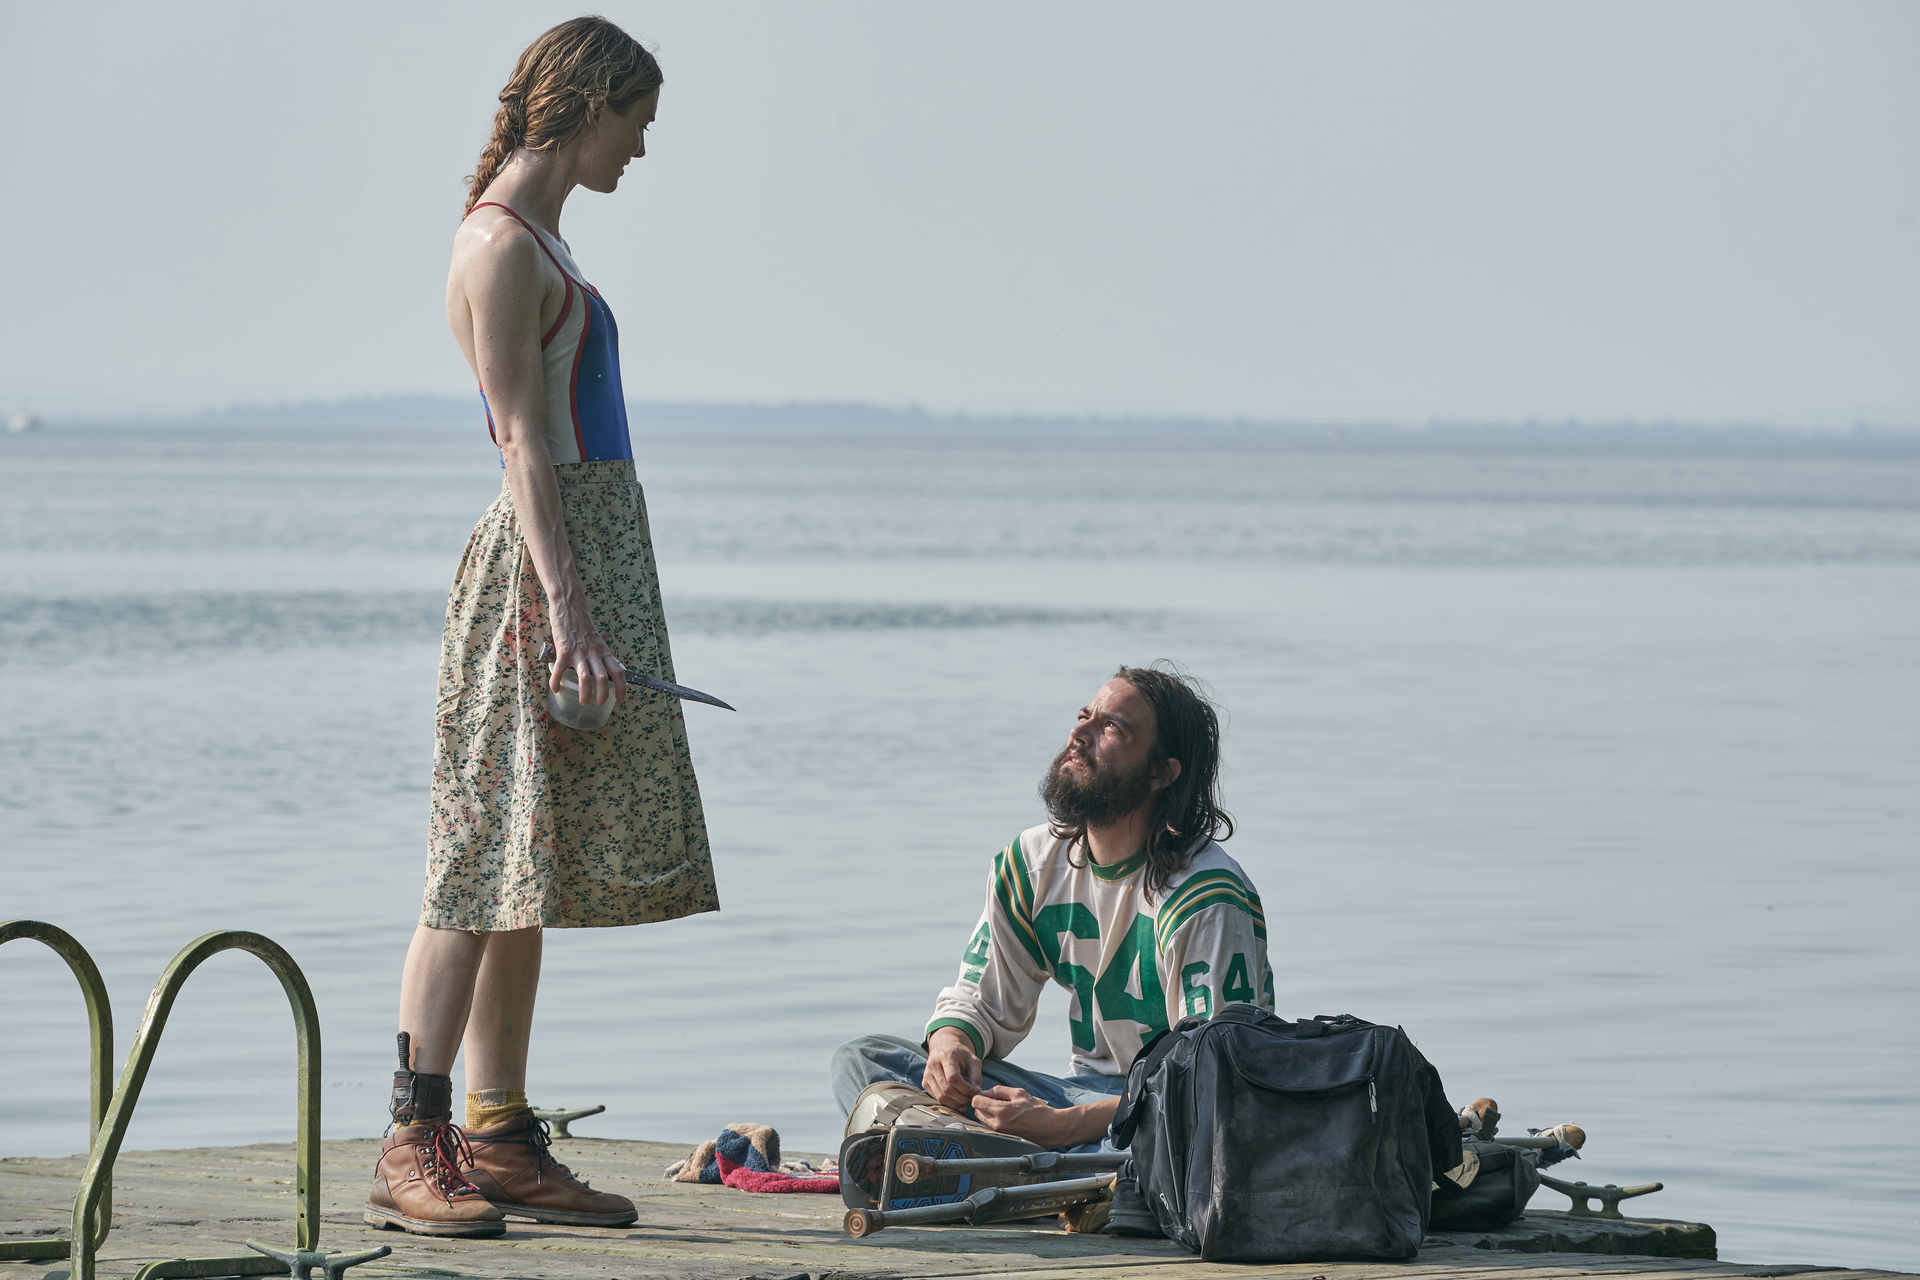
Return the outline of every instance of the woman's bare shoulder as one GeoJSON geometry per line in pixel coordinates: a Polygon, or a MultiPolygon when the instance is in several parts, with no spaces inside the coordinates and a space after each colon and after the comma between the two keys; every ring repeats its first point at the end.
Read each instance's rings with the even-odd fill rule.
{"type": "Polygon", "coordinates": [[[497,207],[476,208],[460,225],[454,237],[451,275],[455,280],[471,284],[493,281],[503,276],[520,280],[539,279],[546,274],[540,244],[529,230],[505,210],[497,207]]]}

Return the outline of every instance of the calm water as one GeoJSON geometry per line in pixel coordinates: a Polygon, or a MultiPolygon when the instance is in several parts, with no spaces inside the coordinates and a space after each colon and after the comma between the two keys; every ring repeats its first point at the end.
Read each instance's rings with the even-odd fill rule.
{"type": "MultiPolygon", "coordinates": [[[[1920,452],[1759,454],[1310,451],[1258,440],[760,439],[648,440],[643,465],[681,677],[742,708],[688,710],[726,910],[661,926],[551,934],[531,1074],[536,1103],[609,1106],[584,1132],[694,1142],[735,1119],[771,1122],[801,1151],[838,1143],[824,1066],[836,1043],[862,1031],[918,1032],[975,919],[992,853],[1038,815],[1033,786],[1080,703],[1118,663],[1173,656],[1207,679],[1229,711],[1227,792],[1242,829],[1231,845],[1266,898],[1282,1013],[1353,1013],[1408,1028],[1460,1101],[1494,1095],[1513,1125],[1585,1124],[1588,1182],[1667,1182],[1644,1212],[1715,1223],[1725,1258],[1920,1268],[1920,1180],[1911,1160],[1920,1054],[1920,452]]],[[[345,1137],[382,1129],[397,976],[420,893],[437,633],[451,564],[500,477],[477,426],[471,431],[72,430],[0,439],[0,913],[62,923],[92,949],[109,981],[124,1049],[153,980],[175,949],[210,928],[253,927],[288,945],[313,982],[325,1025],[326,1131],[345,1137]]],[[[292,1131],[291,1025],[276,983],[248,956],[212,961],[182,997],[128,1139],[131,1148],[285,1139],[292,1131]]],[[[0,953],[0,1151],[52,1155],[85,1147],[84,1019],[70,979],[51,952],[23,943],[0,953]]],[[[1020,1061],[1056,1071],[1066,1058],[1064,998],[1053,991],[1020,1061]]]]}

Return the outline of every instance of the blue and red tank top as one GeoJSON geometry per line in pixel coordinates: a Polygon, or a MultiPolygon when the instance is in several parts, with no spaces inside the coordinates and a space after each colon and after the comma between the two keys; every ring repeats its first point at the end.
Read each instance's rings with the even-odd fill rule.
{"type": "MultiPolygon", "coordinates": [[[[498,202],[482,202],[473,208],[499,207],[525,227],[560,272],[565,283],[565,298],[556,318],[541,340],[544,373],[546,441],[554,464],[633,459],[619,365],[617,327],[609,307],[593,287],[575,279],[549,247],[544,236],[509,206],[498,202]]],[[[497,438],[484,387],[480,389],[490,437],[497,438]]]]}

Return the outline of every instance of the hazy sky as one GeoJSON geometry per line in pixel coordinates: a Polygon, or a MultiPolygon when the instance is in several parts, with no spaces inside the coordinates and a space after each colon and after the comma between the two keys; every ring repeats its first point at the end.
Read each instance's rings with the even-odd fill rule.
{"type": "MultiPolygon", "coordinates": [[[[638,399],[862,400],[945,409],[1196,413],[1292,417],[1607,417],[1920,422],[1920,3],[1601,3],[1595,4],[639,3],[615,0],[601,10],[656,49],[668,78],[651,149],[612,197],[576,192],[561,228],[620,320],[628,395],[638,399]]],[[[0,109],[5,111],[0,409],[472,391],[442,315],[448,241],[501,84],[522,47],[576,3],[88,3],[0,0],[0,109]]]]}

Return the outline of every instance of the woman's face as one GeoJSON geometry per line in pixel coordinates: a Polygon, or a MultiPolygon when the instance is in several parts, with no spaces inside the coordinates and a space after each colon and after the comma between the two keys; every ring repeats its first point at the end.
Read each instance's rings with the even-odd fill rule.
{"type": "Polygon", "coordinates": [[[657,87],[623,112],[604,107],[583,134],[579,182],[590,190],[603,193],[614,192],[628,162],[645,155],[645,132],[656,116],[661,90],[657,87]]]}

